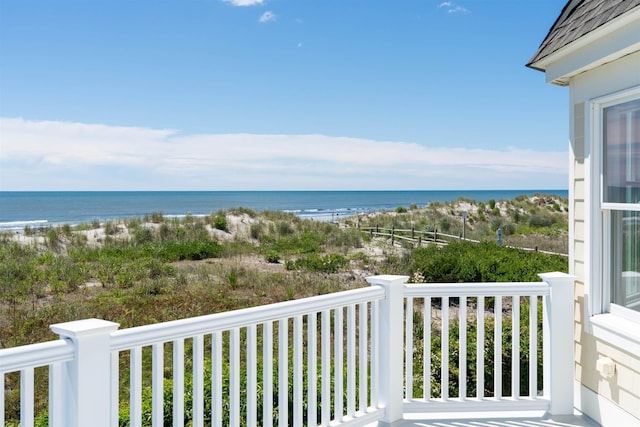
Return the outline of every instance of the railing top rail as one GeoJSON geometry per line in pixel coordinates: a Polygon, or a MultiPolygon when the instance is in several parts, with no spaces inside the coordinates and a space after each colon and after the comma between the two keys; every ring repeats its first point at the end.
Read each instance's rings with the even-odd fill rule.
{"type": "Polygon", "coordinates": [[[290,318],[300,315],[319,312],[339,307],[384,299],[385,294],[384,289],[375,286],[283,302],[202,316],[143,326],[120,330],[112,333],[111,347],[112,351],[126,350],[132,347],[141,346],[209,333],[282,319],[290,318]]]}
{"type": "Polygon", "coordinates": [[[49,365],[58,362],[66,362],[72,360],[74,356],[74,349],[72,344],[65,340],[59,340],[8,348],[0,350],[0,372],[6,373],[16,371],[27,368],[34,368],[49,365]]]}
{"type": "Polygon", "coordinates": [[[500,282],[496,283],[441,283],[419,284],[404,284],[404,293],[405,297],[450,297],[473,296],[510,296],[514,295],[525,296],[541,296],[550,294],[550,286],[545,282],[500,282]]]}

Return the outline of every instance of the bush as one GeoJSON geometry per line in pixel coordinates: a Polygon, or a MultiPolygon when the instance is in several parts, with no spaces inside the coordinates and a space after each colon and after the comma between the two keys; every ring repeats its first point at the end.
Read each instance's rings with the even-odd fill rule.
{"type": "Polygon", "coordinates": [[[347,266],[349,261],[343,256],[339,254],[328,254],[323,256],[319,256],[315,254],[310,255],[310,256],[293,261],[287,261],[284,267],[288,270],[304,270],[314,272],[335,273],[347,266]]]}
{"type": "Polygon", "coordinates": [[[213,220],[213,225],[215,229],[221,230],[226,232],[228,231],[228,227],[227,220],[225,215],[216,215],[213,220]]]}
{"type": "Polygon", "coordinates": [[[136,229],[134,233],[134,243],[138,245],[153,242],[154,238],[154,232],[151,228],[142,226],[136,229]]]}
{"type": "Polygon", "coordinates": [[[156,252],[160,259],[167,262],[186,260],[202,260],[210,258],[219,258],[222,254],[222,248],[217,242],[211,241],[183,241],[181,242],[169,242],[160,246],[153,246],[146,248],[151,252],[156,252]]]}
{"type": "Polygon", "coordinates": [[[538,214],[533,214],[528,221],[528,226],[538,228],[543,227],[549,227],[557,222],[556,218],[550,215],[538,214]]]}
{"type": "Polygon", "coordinates": [[[568,272],[568,262],[566,258],[559,256],[526,251],[500,246],[492,242],[485,242],[478,244],[470,242],[453,242],[446,246],[441,248],[434,246],[416,249],[412,254],[412,259],[410,270],[412,276],[417,273],[421,275],[426,282],[531,282],[540,281],[539,273],[554,271],[568,272]]]}
{"type": "Polygon", "coordinates": [[[267,253],[265,257],[266,262],[275,264],[279,263],[279,257],[277,253],[278,252],[271,251],[267,253]]]}
{"type": "Polygon", "coordinates": [[[451,226],[449,221],[448,217],[441,217],[439,221],[439,225],[440,229],[444,232],[448,232],[449,231],[451,226]]]}

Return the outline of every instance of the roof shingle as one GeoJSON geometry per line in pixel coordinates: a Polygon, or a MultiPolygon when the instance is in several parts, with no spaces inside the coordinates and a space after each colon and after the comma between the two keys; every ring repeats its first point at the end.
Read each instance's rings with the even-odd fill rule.
{"type": "Polygon", "coordinates": [[[569,0],[556,21],[551,28],[537,51],[526,65],[531,67],[536,62],[552,54],[567,45],[577,40],[592,31],[632,9],[640,5],[640,0],[569,0]]]}

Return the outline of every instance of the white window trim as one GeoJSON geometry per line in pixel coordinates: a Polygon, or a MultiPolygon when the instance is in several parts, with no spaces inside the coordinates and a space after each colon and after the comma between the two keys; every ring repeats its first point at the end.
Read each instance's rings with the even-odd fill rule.
{"type": "Polygon", "coordinates": [[[586,105],[585,124],[587,128],[585,135],[585,147],[589,150],[585,152],[586,184],[585,204],[588,208],[585,217],[587,234],[585,240],[588,267],[585,272],[585,331],[604,341],[635,354],[640,354],[640,314],[610,303],[609,287],[603,285],[607,272],[603,270],[603,259],[608,259],[608,254],[602,244],[602,237],[605,233],[602,208],[612,209],[619,208],[630,209],[622,204],[603,203],[602,146],[602,110],[609,106],[640,98],[640,85],[629,89],[589,100],[586,105]]]}

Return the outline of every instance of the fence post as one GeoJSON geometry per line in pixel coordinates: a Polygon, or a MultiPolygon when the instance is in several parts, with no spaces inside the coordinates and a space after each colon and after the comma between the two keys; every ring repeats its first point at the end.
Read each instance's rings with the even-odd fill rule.
{"type": "Polygon", "coordinates": [[[574,414],[574,398],[573,394],[574,380],[574,285],[575,276],[557,272],[539,274],[543,281],[550,285],[551,290],[550,295],[545,298],[543,315],[548,328],[544,330],[544,353],[543,358],[545,395],[550,399],[550,415],[574,414]]]}
{"type": "Polygon", "coordinates": [[[403,324],[404,298],[403,285],[408,280],[408,276],[387,275],[371,276],[366,279],[372,286],[381,286],[385,291],[385,299],[380,303],[379,322],[379,372],[373,374],[379,375],[379,401],[381,406],[385,408],[385,413],[379,425],[383,426],[390,425],[395,421],[401,420],[403,416],[403,350],[404,346],[403,337],[403,324]]]}
{"type": "Polygon", "coordinates": [[[62,401],[65,405],[63,417],[65,427],[107,427],[111,426],[110,417],[111,412],[110,373],[110,333],[118,329],[119,324],[99,319],[87,319],[51,325],[52,332],[60,334],[60,338],[70,341],[74,347],[74,359],[64,364],[63,368],[62,401]]]}

